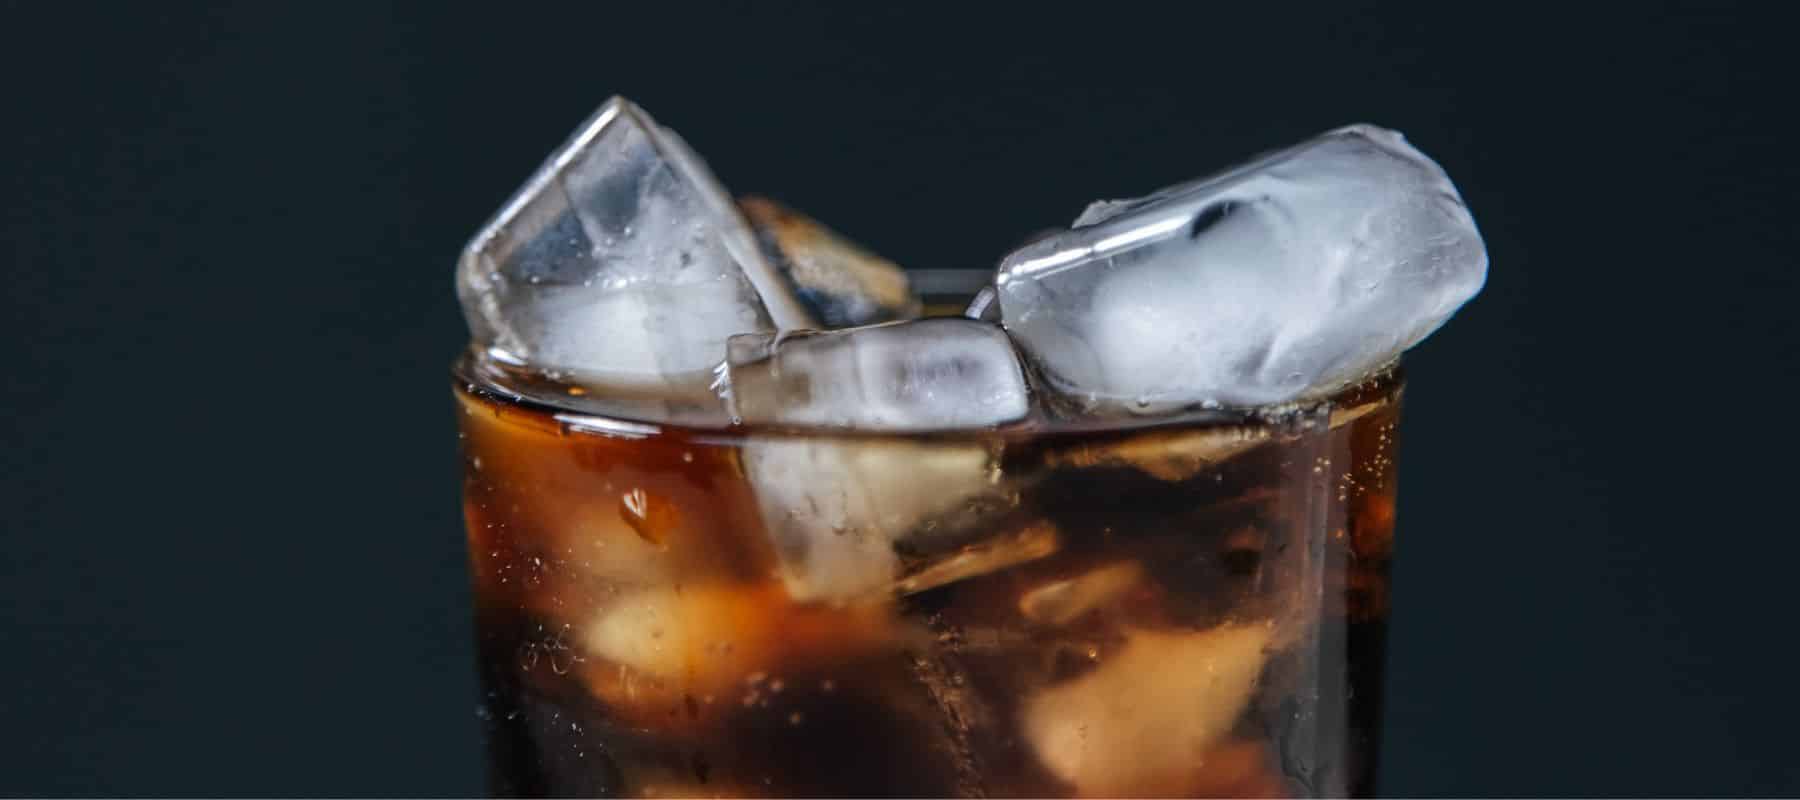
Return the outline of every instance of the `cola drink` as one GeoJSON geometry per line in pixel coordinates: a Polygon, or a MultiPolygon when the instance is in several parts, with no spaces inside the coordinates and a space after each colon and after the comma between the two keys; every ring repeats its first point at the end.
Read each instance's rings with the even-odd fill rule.
{"type": "MultiPolygon", "coordinates": [[[[1394,511],[1400,372],[1393,367],[1323,402],[1250,412],[1057,424],[1035,417],[993,429],[896,433],[722,425],[683,427],[593,413],[578,387],[522,378],[473,351],[455,367],[469,554],[475,590],[484,722],[494,794],[545,796],[1366,796],[1375,776],[1394,511]],[[807,485],[775,487],[752,466],[787,451],[831,454],[832,464],[862,464],[859,480],[920,481],[909,464],[968,463],[966,485],[930,489],[945,502],[922,514],[884,513],[865,530],[832,530],[798,557],[772,531],[778,523],[831,516],[807,485]],[[874,565],[876,581],[836,579],[874,565]],[[860,550],[833,549],[854,534],[860,550]]],[[[801,482],[826,479],[800,470],[786,475],[801,482]]]]}
{"type": "Polygon", "coordinates": [[[987,274],[899,267],[771,199],[733,198],[684,139],[620,97],[586,119],[471,240],[457,266],[457,288],[473,340],[456,373],[487,729],[496,794],[607,796],[1346,796],[1373,788],[1392,532],[1400,354],[1439,327],[1484,284],[1488,259],[1472,216],[1442,169],[1393,130],[1357,124],[1134,199],[1095,201],[1068,226],[1030,237],[987,274]]]}

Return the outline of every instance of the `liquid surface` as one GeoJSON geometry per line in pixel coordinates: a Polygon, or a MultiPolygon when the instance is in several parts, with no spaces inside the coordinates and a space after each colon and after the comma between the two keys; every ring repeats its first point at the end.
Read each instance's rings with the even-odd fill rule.
{"type": "Polygon", "coordinates": [[[1399,376],[1391,373],[1320,406],[1260,422],[1188,421],[1139,430],[1046,430],[1040,427],[906,437],[686,429],[572,413],[487,384],[458,381],[465,501],[494,792],[507,795],[614,796],[1234,796],[1359,795],[1372,787],[1392,535],[1399,376]]]}

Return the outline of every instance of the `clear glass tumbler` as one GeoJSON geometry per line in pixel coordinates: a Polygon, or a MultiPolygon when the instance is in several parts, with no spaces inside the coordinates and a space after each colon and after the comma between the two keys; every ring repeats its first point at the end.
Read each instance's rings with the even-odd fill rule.
{"type": "Polygon", "coordinates": [[[1374,776],[1395,497],[1395,450],[1401,379],[1397,367],[1318,406],[1239,418],[1216,415],[1131,427],[1030,423],[994,430],[925,433],[675,426],[593,413],[579,389],[528,382],[473,353],[456,365],[468,544],[476,592],[484,719],[495,794],[611,796],[1340,796],[1369,794],[1374,776]]]}

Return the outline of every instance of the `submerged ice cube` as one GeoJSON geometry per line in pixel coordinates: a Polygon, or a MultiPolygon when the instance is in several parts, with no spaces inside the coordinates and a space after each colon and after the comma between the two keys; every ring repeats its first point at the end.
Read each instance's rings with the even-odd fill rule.
{"type": "MultiPolygon", "coordinates": [[[[1016,553],[960,553],[952,529],[985,522],[1017,506],[1017,495],[1002,484],[996,445],[967,436],[951,440],[866,439],[811,434],[759,436],[743,444],[741,463],[758,500],[789,593],[800,600],[841,600],[903,589],[903,550],[917,557],[908,562],[914,571],[936,567],[935,557],[964,559],[918,580],[953,580],[958,572],[1043,554],[1054,535],[1034,537],[1016,553]]],[[[794,425],[897,432],[990,427],[1018,420],[1029,412],[1029,396],[1018,356],[1002,330],[990,324],[959,318],[935,318],[841,330],[734,336],[717,382],[734,418],[750,424],[794,425]]]]}
{"type": "Polygon", "coordinates": [[[620,391],[640,390],[660,395],[702,394],[731,334],[813,326],[815,320],[790,293],[734,204],[705,166],[676,134],[657,125],[641,108],[617,96],[607,102],[556,151],[465,248],[458,269],[458,293],[473,336],[496,359],[620,391]]]}
{"type": "Polygon", "coordinates": [[[738,201],[766,253],[792,285],[796,295],[821,324],[832,329],[914,318],[920,313],[921,303],[912,293],[906,272],[895,264],[861,248],[817,222],[770,199],[751,196],[738,201]]]}
{"type": "MultiPolygon", "coordinates": [[[[948,559],[960,555],[954,540],[957,530],[991,520],[1016,506],[1019,498],[1003,484],[998,453],[981,443],[843,439],[773,436],[746,442],[741,455],[744,470],[755,494],[788,595],[802,601],[844,601],[916,590],[970,574],[967,565],[948,578],[936,574],[902,586],[901,578],[914,577],[934,564],[933,553],[948,559]],[[902,550],[920,556],[910,577],[903,568],[902,550]]],[[[997,554],[981,563],[1015,563],[1054,552],[1054,531],[1033,531],[1018,538],[1030,540],[1016,549],[1027,555],[997,554]]]]}
{"type": "Polygon", "coordinates": [[[896,544],[906,551],[904,575],[894,586],[900,594],[909,595],[1003,570],[1010,567],[1052,555],[1061,548],[1061,535],[1054,524],[1042,519],[1031,519],[997,534],[981,537],[934,536],[931,531],[920,531],[896,544]]]}
{"type": "Polygon", "coordinates": [[[1024,738],[1041,763],[1057,777],[1074,785],[1081,796],[1165,796],[1189,780],[1191,772],[1205,763],[1206,754],[1225,739],[1248,704],[1268,655],[1271,628],[1264,624],[1230,624],[1199,632],[1131,631],[1123,647],[1102,660],[1098,668],[1078,678],[1045,689],[1025,702],[1020,721],[1024,738]]]}
{"type": "Polygon", "coordinates": [[[1003,324],[1051,387],[1085,412],[1155,413],[1193,406],[1256,406],[1324,395],[1368,374],[1432,332],[1482,287],[1488,258],[1471,216],[1444,172],[1394,131],[1356,124],[1230,170],[1129,201],[1104,201],[1090,206],[1067,232],[1031,243],[1005,257],[995,281],[1003,324]]]}
{"type": "Polygon", "coordinates": [[[994,325],[962,318],[937,318],[835,331],[747,335],[732,338],[719,383],[734,416],[743,422],[824,426],[902,431],[992,426],[1020,419],[1029,411],[1029,396],[1018,356],[1004,332],[994,325]]]}
{"type": "Polygon", "coordinates": [[[1075,576],[1057,579],[1028,589],[1018,598],[1018,610],[1024,619],[1039,625],[1064,625],[1112,601],[1141,584],[1144,579],[1144,570],[1136,562],[1122,561],[1096,568],[1075,576]]]}

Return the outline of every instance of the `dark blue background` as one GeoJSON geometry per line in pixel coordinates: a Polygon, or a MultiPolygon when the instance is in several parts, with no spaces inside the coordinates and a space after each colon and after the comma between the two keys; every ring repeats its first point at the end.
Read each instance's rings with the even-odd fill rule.
{"type": "Polygon", "coordinates": [[[1796,145],[1786,118],[1797,70],[1786,22],[1731,6],[1523,9],[1499,5],[1166,5],[805,7],[643,1],[564,8],[495,3],[281,9],[272,4],[7,6],[0,32],[0,233],[6,246],[0,440],[0,793],[468,795],[481,787],[447,364],[464,336],[451,292],[451,264],[460,243],[593,105],[622,91],[683,132],[737,190],[768,192],[910,266],[983,268],[1029,231],[1067,221],[1091,198],[1136,194],[1336,125],[1361,119],[1402,129],[1453,175],[1485,231],[1494,266],[1486,293],[1411,358],[1384,790],[1399,794],[1800,794],[1800,760],[1793,755],[1794,468],[1796,145]]]}

